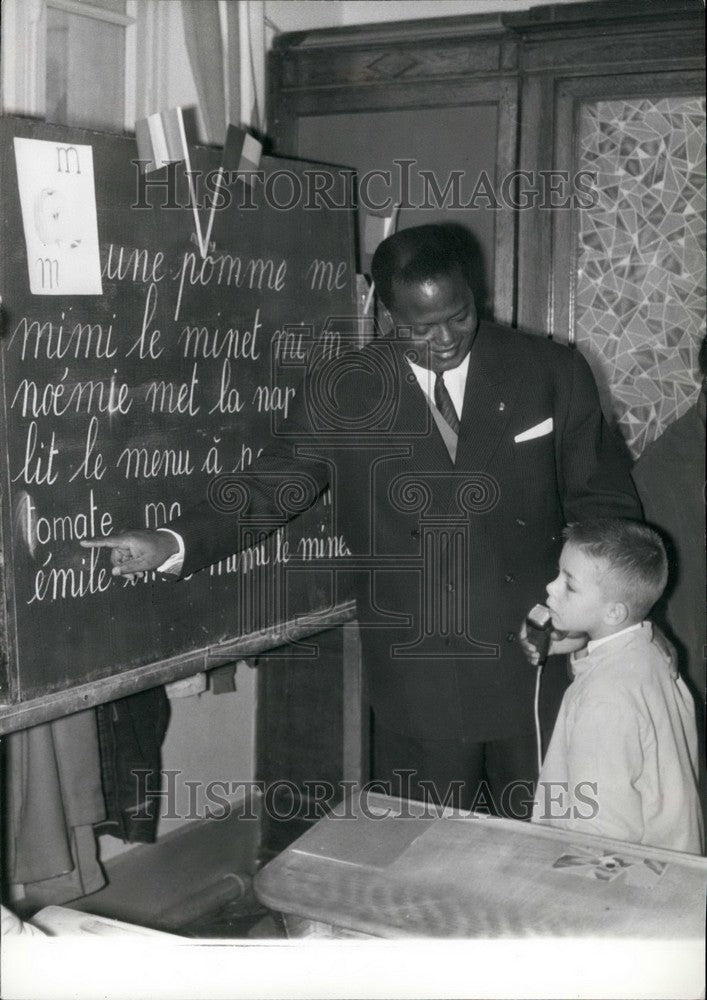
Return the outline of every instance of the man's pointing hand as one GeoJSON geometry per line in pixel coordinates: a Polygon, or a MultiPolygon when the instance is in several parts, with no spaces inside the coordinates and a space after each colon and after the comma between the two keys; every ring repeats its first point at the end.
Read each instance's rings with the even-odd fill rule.
{"type": "Polygon", "coordinates": [[[82,547],[105,547],[111,549],[112,574],[116,576],[129,576],[157,569],[172,555],[178,551],[178,544],[173,535],[168,532],[144,529],[137,529],[106,537],[81,540],[82,547]]]}

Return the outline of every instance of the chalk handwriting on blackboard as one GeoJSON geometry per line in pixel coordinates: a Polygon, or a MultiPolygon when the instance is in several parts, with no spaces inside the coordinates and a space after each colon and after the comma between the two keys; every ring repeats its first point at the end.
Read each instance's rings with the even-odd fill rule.
{"type": "MultiPolygon", "coordinates": [[[[155,529],[206,497],[213,477],[254,473],[260,456],[297,403],[313,344],[324,358],[338,354],[342,344],[331,316],[352,315],[352,221],[340,212],[278,211],[264,201],[254,212],[236,208],[215,212],[212,236],[204,258],[189,239],[194,229],[188,208],[134,207],[133,145],[129,139],[6,119],[0,122],[3,185],[0,227],[4,247],[13,248],[0,262],[9,289],[0,390],[4,419],[0,486],[10,503],[1,510],[11,568],[0,567],[0,588],[9,579],[12,609],[8,662],[17,665],[22,700],[229,639],[247,631],[268,629],[294,615],[329,607],[332,570],[316,562],[347,557],[346,542],[334,530],[332,509],[322,500],[299,521],[233,540],[242,550],[176,586],[152,572],[134,580],[113,577],[105,551],[80,547],[88,537],[105,538],[135,524],[155,529]],[[16,251],[25,236],[27,258],[16,251]]],[[[201,150],[199,168],[207,169],[215,151],[201,150]]]]}
{"type": "Polygon", "coordinates": [[[191,251],[183,254],[179,268],[173,276],[179,285],[174,315],[175,322],[179,318],[185,286],[213,287],[218,288],[223,286],[238,289],[245,288],[249,290],[266,291],[273,293],[284,291],[287,272],[287,261],[283,259],[277,262],[269,258],[243,258],[229,254],[207,255],[202,259],[191,251]]]}
{"type": "Polygon", "coordinates": [[[55,467],[55,459],[59,454],[59,450],[56,444],[56,432],[52,431],[48,442],[39,439],[38,423],[33,419],[27,428],[25,440],[23,461],[20,469],[12,479],[12,483],[19,482],[25,485],[54,485],[59,477],[55,467]]]}
{"type": "Polygon", "coordinates": [[[257,346],[258,334],[261,329],[260,307],[258,307],[249,328],[243,329],[230,327],[224,330],[217,328],[211,330],[205,326],[185,326],[179,336],[179,341],[183,349],[183,356],[187,358],[218,359],[223,357],[228,358],[258,361],[261,352],[257,346]]]}
{"type": "Polygon", "coordinates": [[[105,265],[102,274],[110,281],[122,281],[129,280],[135,283],[157,283],[165,278],[167,273],[164,267],[164,253],[160,251],[152,253],[147,249],[129,248],[122,246],[117,247],[111,243],[107,248],[105,265]]]}
{"type": "MultiPolygon", "coordinates": [[[[265,347],[276,362],[305,364],[313,332],[311,326],[265,328],[260,304],[254,307],[250,320],[239,325],[186,323],[168,331],[170,344],[160,325],[160,289],[169,272],[164,252],[108,245],[103,277],[143,289],[138,331],[131,330],[117,311],[107,323],[74,320],[65,307],[56,318],[41,321],[31,316],[19,317],[7,345],[27,374],[16,382],[8,406],[27,424],[21,463],[13,472],[12,482],[31,488],[80,481],[88,484],[87,512],[44,514],[31,494],[25,492],[23,538],[31,538],[33,551],[113,530],[113,514],[108,510],[99,512],[92,484],[99,484],[110,470],[103,450],[114,442],[117,422],[136,412],[198,420],[201,412],[230,416],[248,412],[287,416],[298,391],[293,383],[273,384],[258,377],[265,347]],[[184,359],[181,379],[148,377],[136,383],[135,370],[161,360],[170,347],[184,359]],[[85,418],[70,460],[62,461],[62,421],[85,418]],[[43,417],[58,420],[57,429],[41,434],[39,422],[43,417]],[[91,363],[91,378],[81,375],[86,363],[91,363]],[[201,365],[208,365],[208,377],[202,378],[201,365]],[[42,362],[42,378],[32,362],[42,362]],[[129,361],[132,379],[122,372],[129,361]]],[[[199,471],[211,475],[248,469],[262,449],[244,440],[227,461],[220,450],[221,438],[215,434],[203,451],[197,436],[194,446],[127,442],[111,459],[112,476],[127,482],[178,481],[199,471]]],[[[223,284],[278,293],[284,289],[288,261],[265,258],[242,259],[226,254],[201,260],[187,251],[171,274],[176,301],[175,317],[183,306],[185,287],[223,284]]],[[[79,567],[60,567],[52,550],[43,554],[26,603],[73,599],[108,589],[111,580],[97,568],[96,555],[79,567]]],[[[344,557],[349,552],[341,536],[318,535],[299,539],[295,549],[303,561],[344,557]]],[[[341,286],[347,264],[317,259],[307,266],[307,279],[315,289],[341,286]]],[[[270,564],[270,554],[260,543],[224,562],[215,572],[239,572],[270,564]]],[[[147,527],[162,525],[182,509],[177,499],[146,502],[143,517],[147,527]]],[[[290,541],[282,533],[274,538],[275,560],[286,563],[290,556],[290,541]]],[[[323,349],[329,357],[340,351],[336,333],[323,334],[323,349]]]]}
{"type": "Polygon", "coordinates": [[[17,409],[23,417],[62,416],[68,412],[79,414],[108,413],[128,413],[133,405],[128,384],[118,380],[116,368],[110,378],[78,380],[71,376],[69,367],[65,367],[57,377],[57,381],[42,382],[31,378],[23,378],[10,401],[10,409],[17,409]]]}
{"type": "Polygon", "coordinates": [[[113,326],[111,322],[106,328],[103,323],[68,323],[65,331],[66,312],[62,311],[59,323],[49,321],[41,322],[26,316],[22,316],[9,338],[8,351],[20,345],[21,360],[34,359],[61,360],[66,358],[103,359],[114,357],[118,352],[113,340],[113,326]]]}
{"type": "Polygon", "coordinates": [[[341,260],[335,268],[333,261],[314,259],[308,269],[307,274],[312,289],[321,290],[325,288],[329,291],[344,288],[347,281],[347,263],[341,260]]]}

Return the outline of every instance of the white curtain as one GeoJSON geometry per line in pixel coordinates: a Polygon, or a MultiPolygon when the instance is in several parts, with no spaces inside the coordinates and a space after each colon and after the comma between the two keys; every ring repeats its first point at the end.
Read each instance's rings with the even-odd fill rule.
{"type": "Polygon", "coordinates": [[[181,7],[186,45],[197,91],[205,142],[222,146],[228,123],[250,126],[261,134],[264,130],[265,49],[264,0],[182,0],[181,7]]]}

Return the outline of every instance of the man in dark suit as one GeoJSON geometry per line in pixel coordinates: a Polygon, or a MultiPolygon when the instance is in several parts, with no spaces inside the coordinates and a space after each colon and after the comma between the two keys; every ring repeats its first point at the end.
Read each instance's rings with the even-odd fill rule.
{"type": "MultiPolygon", "coordinates": [[[[373,259],[372,271],[378,294],[391,316],[395,332],[354,354],[314,358],[287,429],[251,475],[244,478],[238,515],[212,491],[211,500],[169,524],[170,532],[133,532],[95,542],[112,546],[113,573],[133,573],[155,568],[189,574],[234,552],[243,520],[270,526],[285,518],[275,497],[290,475],[304,476],[310,501],[328,484],[337,523],[352,553],[374,725],[373,777],[392,783],[392,792],[444,799],[451,782],[454,802],[522,817],[524,808],[512,794],[520,781],[529,784],[537,776],[533,704],[534,676],[518,640],[519,625],[555,573],[564,523],[602,515],[641,517],[622,448],[604,423],[591,370],[579,353],[539,338],[477,320],[466,248],[453,227],[424,226],[402,231],[382,242],[373,259]]],[[[563,661],[546,670],[548,729],[566,680],[563,661]]]]}

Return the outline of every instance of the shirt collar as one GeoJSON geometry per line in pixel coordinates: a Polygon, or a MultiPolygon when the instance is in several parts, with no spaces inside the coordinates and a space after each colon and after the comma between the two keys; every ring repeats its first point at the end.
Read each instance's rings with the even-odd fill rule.
{"type": "MultiPolygon", "coordinates": [[[[470,351],[458,366],[443,373],[443,379],[459,417],[461,417],[470,358],[470,351]]],[[[429,399],[434,403],[434,385],[437,376],[431,369],[423,367],[412,361],[406,355],[406,359],[422,390],[429,399]]]]}
{"type": "Polygon", "coordinates": [[[643,622],[637,622],[615,633],[595,640],[591,640],[588,642],[586,647],[587,653],[591,654],[595,649],[625,634],[641,629],[645,623],[643,622]]]}

